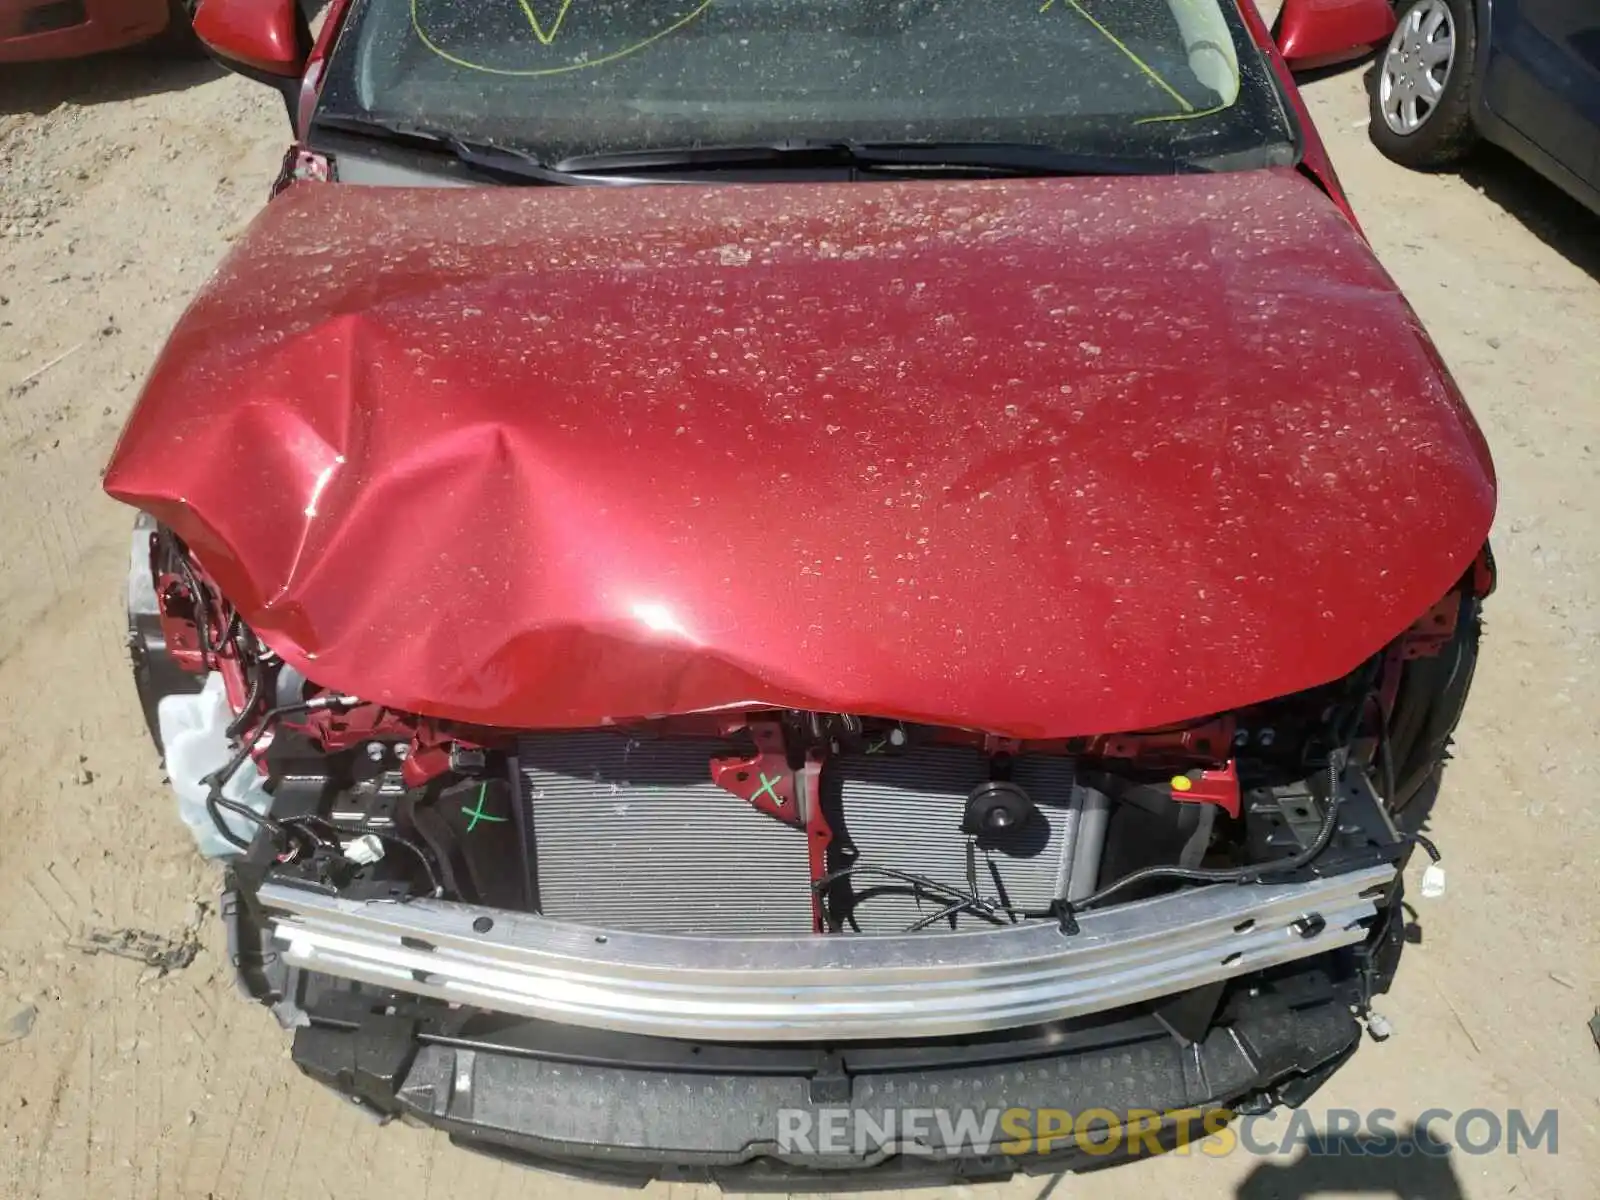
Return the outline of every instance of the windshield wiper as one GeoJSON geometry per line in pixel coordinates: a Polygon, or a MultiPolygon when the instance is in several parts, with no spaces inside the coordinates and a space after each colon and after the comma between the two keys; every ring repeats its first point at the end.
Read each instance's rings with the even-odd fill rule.
{"type": "Polygon", "coordinates": [[[380,118],[321,114],[316,119],[316,124],[332,129],[449,155],[462,165],[481,173],[524,181],[560,185],[623,182],[578,177],[567,171],[547,166],[530,153],[460,136],[427,126],[380,118]]]}
{"type": "Polygon", "coordinates": [[[1085,154],[1032,143],[984,142],[864,142],[849,140],[789,139],[753,144],[677,147],[578,155],[548,164],[529,152],[460,136],[427,126],[381,118],[322,114],[316,123],[329,128],[446,153],[471,170],[503,178],[558,185],[625,185],[642,178],[740,170],[848,170],[872,174],[958,174],[979,177],[1072,176],[1193,173],[1209,169],[1193,160],[1085,154]]]}
{"type": "Polygon", "coordinates": [[[987,142],[865,142],[846,139],[784,139],[778,141],[740,145],[669,148],[582,155],[567,158],[551,165],[559,171],[593,176],[612,172],[642,174],[728,169],[849,168],[870,172],[933,173],[945,172],[987,176],[1179,174],[1206,170],[1205,166],[1186,160],[1079,153],[1033,143],[987,142]]]}

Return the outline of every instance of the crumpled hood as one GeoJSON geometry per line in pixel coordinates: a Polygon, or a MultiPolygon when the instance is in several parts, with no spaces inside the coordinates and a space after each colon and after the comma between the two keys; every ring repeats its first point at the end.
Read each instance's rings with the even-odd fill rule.
{"type": "Polygon", "coordinates": [[[1404,300],[1330,201],[1293,171],[1206,176],[736,187],[397,189],[297,184],[268,206],[173,332],[107,470],[106,490],[174,527],[266,642],[314,680],[407,710],[498,726],[550,728],[755,704],[877,714],[1038,738],[1135,729],[1212,713],[1337,678],[1403,630],[1459,578],[1489,531],[1495,488],[1486,446],[1404,300]]]}

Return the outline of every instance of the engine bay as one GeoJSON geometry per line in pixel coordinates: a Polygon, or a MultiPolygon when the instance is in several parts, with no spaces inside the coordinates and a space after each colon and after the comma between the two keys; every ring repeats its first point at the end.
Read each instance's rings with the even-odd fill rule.
{"type": "Polygon", "coordinates": [[[689,715],[583,730],[500,730],[463,726],[389,708],[313,684],[262,645],[175,537],[145,521],[135,533],[129,622],[141,695],[197,843],[247,876],[356,900],[441,899],[621,931],[715,937],[950,933],[1049,921],[1069,933],[1081,911],[1201,884],[1288,881],[1330,869],[1399,861],[1410,844],[1383,821],[1340,815],[1340,775],[1360,777],[1391,805],[1402,785],[1387,721],[1413,661],[1440,656],[1472,594],[1451,594],[1398,643],[1339,681],[1266,704],[1162,730],[1033,741],[852,714],[784,710],[689,715]]]}

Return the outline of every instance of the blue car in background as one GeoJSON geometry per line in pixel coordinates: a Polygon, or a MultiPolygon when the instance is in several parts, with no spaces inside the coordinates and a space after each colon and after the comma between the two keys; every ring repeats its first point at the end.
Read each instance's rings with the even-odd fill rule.
{"type": "Polygon", "coordinates": [[[1589,207],[1600,212],[1600,0],[1400,0],[1397,29],[1379,58],[1370,80],[1371,139],[1391,160],[1416,168],[1440,168],[1460,160],[1480,138],[1502,146],[1589,207]]]}

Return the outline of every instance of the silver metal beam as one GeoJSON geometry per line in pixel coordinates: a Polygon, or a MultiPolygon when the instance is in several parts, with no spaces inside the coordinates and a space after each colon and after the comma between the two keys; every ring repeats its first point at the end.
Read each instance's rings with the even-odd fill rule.
{"type": "Polygon", "coordinates": [[[984,931],[881,936],[687,937],[603,930],[526,914],[440,901],[362,902],[267,883],[258,893],[291,965],[469,1006],[610,1030],[696,1040],[796,1041],[924,1038],[1002,1029],[1098,1012],[1288,962],[1361,940],[1394,868],[1384,865],[1330,878],[1283,885],[1214,885],[1082,914],[1079,934],[1065,937],[1052,922],[1034,922],[984,931]]]}

